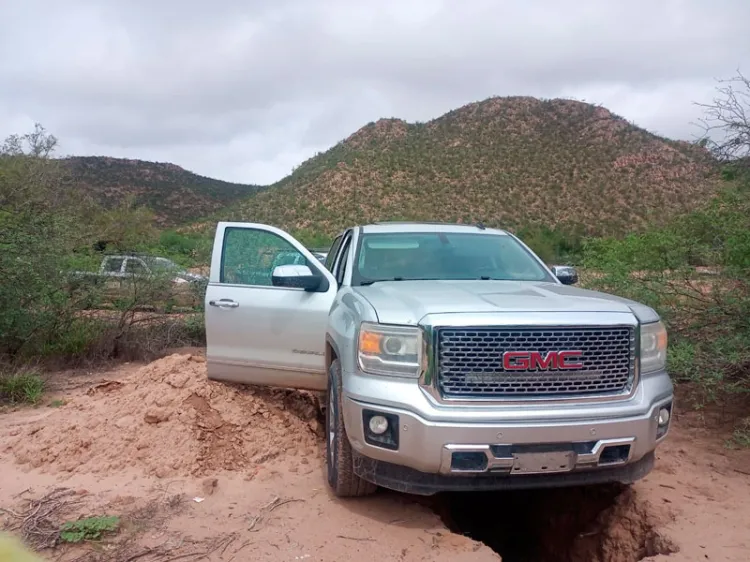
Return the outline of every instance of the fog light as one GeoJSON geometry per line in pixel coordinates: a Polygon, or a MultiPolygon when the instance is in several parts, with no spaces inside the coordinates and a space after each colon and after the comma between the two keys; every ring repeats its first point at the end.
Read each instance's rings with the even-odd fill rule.
{"type": "Polygon", "coordinates": [[[391,450],[398,450],[399,446],[399,417],[395,414],[376,411],[368,409],[362,409],[362,425],[365,441],[367,444],[391,450]]]}
{"type": "Polygon", "coordinates": [[[375,435],[381,435],[385,433],[388,429],[389,425],[388,420],[383,416],[379,415],[375,415],[370,418],[369,423],[369,431],[375,435]]]}
{"type": "Polygon", "coordinates": [[[668,409],[667,408],[663,408],[659,410],[658,419],[658,425],[660,426],[664,426],[669,423],[670,417],[670,413],[668,409]]]}
{"type": "Polygon", "coordinates": [[[663,438],[667,433],[670,427],[671,415],[673,405],[674,404],[670,403],[660,408],[657,415],[656,439],[659,440],[663,438]]]}

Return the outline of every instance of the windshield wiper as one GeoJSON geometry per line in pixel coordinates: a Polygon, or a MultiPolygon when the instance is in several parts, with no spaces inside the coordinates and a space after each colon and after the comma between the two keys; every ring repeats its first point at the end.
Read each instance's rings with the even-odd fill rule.
{"type": "Polygon", "coordinates": [[[359,285],[362,286],[368,286],[374,284],[374,283],[392,281],[402,281],[405,279],[402,277],[393,277],[395,278],[390,278],[371,280],[361,281],[359,285]]]}
{"type": "Polygon", "coordinates": [[[433,281],[445,280],[440,278],[414,278],[396,277],[388,278],[382,279],[361,281],[359,285],[362,286],[368,286],[378,282],[399,281],[433,281]]]}

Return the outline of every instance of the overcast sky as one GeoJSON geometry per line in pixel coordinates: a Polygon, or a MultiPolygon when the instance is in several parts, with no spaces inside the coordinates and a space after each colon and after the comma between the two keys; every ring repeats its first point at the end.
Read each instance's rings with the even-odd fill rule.
{"type": "Polygon", "coordinates": [[[738,67],[750,75],[750,0],[218,0],[0,0],[0,136],[29,131],[37,121],[61,139],[61,154],[104,155],[173,162],[203,175],[247,183],[272,183],[290,172],[292,167],[341,140],[366,123],[384,116],[426,121],[456,107],[495,95],[526,95],[573,98],[598,103],[652,131],[675,138],[693,139],[699,130],[692,124],[702,114],[693,101],[709,101],[715,94],[716,78],[729,78],[738,67]]]}

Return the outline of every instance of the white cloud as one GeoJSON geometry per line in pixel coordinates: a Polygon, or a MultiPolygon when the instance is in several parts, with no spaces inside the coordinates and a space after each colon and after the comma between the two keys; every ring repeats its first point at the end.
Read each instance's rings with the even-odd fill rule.
{"type": "Polygon", "coordinates": [[[37,120],[60,138],[64,153],[112,155],[174,162],[198,173],[232,181],[267,184],[286,175],[293,166],[381,116],[425,121],[466,103],[496,95],[569,96],[601,104],[649,130],[676,138],[692,139],[698,130],[692,125],[702,114],[693,102],[712,99],[716,78],[727,77],[750,56],[750,37],[744,28],[750,19],[748,0],[670,0],[651,4],[643,0],[536,0],[532,2],[489,0],[356,0],[214,0],[210,3],[197,0],[70,0],[62,4],[48,0],[27,0],[4,4],[0,35],[0,135],[28,131],[37,120]]]}

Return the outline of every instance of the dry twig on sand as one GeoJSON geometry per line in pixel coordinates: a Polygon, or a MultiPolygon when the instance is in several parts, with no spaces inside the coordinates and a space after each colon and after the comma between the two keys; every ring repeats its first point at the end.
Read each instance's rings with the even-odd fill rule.
{"type": "Polygon", "coordinates": [[[26,505],[22,511],[18,512],[8,509],[0,508],[1,511],[9,515],[13,521],[8,530],[19,532],[23,541],[33,549],[38,550],[56,547],[60,539],[61,512],[73,505],[78,504],[79,500],[70,499],[69,496],[75,495],[76,491],[65,488],[57,488],[38,499],[26,500],[26,505]]]}
{"type": "Polygon", "coordinates": [[[259,514],[251,519],[248,531],[253,532],[258,531],[260,528],[256,528],[264,519],[269,514],[274,510],[281,506],[291,502],[300,502],[305,500],[292,498],[290,499],[281,499],[280,497],[276,496],[272,501],[262,507],[259,514]]]}
{"type": "Polygon", "coordinates": [[[110,562],[196,562],[210,559],[211,555],[217,552],[222,559],[229,548],[238,537],[237,533],[232,533],[218,537],[207,544],[201,544],[190,541],[186,544],[176,547],[170,540],[156,547],[147,547],[140,551],[132,554],[133,543],[124,543],[115,551],[108,552],[106,558],[102,558],[100,553],[89,552],[72,562],[101,562],[105,559],[110,562]],[[188,552],[178,552],[184,548],[193,549],[188,552]]]}

